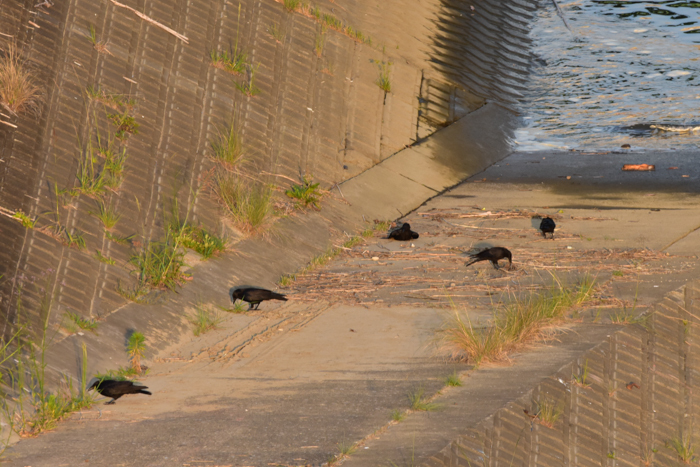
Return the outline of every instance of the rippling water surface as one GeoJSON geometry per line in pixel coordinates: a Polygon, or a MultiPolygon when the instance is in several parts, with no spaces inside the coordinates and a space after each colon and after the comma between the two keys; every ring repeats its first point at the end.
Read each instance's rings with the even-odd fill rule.
{"type": "Polygon", "coordinates": [[[515,134],[519,150],[529,150],[550,148],[611,149],[626,143],[635,148],[665,149],[695,147],[700,144],[700,131],[678,132],[660,131],[649,126],[656,124],[700,126],[700,2],[670,2],[606,1],[559,1],[572,32],[567,29],[551,3],[542,10],[532,32],[537,65],[532,76],[533,81],[522,109],[526,125],[515,134]]]}

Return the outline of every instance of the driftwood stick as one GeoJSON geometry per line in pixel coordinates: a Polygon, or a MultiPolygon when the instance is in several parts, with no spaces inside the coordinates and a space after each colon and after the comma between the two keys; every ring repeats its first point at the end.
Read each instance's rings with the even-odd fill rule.
{"type": "Polygon", "coordinates": [[[129,6],[120,3],[114,0],[110,0],[114,5],[128,10],[132,12],[144,20],[162,29],[180,39],[186,43],[190,43],[187,37],[168,27],[150,18],[145,14],[140,12],[129,6]]]}

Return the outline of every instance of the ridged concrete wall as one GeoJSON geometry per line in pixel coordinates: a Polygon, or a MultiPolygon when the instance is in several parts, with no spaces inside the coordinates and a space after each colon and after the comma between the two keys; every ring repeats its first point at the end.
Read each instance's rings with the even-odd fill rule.
{"type": "Polygon", "coordinates": [[[312,19],[297,13],[290,14],[274,0],[215,1],[209,0],[123,0],[128,5],[189,38],[187,43],[107,0],[73,0],[38,6],[36,0],[0,0],[0,41],[16,41],[43,88],[43,102],[36,114],[22,113],[17,117],[0,111],[0,206],[39,218],[35,230],[25,229],[17,222],[0,215],[0,230],[6,246],[0,250],[0,313],[5,334],[16,321],[17,298],[21,295],[25,315],[39,318],[42,298],[51,297],[52,319],[58,319],[67,309],[92,318],[102,318],[127,303],[116,291],[117,283],[133,281],[125,266],[134,248],[107,240],[100,221],[89,213],[96,210],[96,201],[83,195],[69,199],[69,205],[58,204],[54,190],[75,187],[80,147],[85,142],[100,106],[89,103],[84,90],[90,85],[137,99],[133,113],[141,128],[125,142],[128,158],[122,188],[109,196],[122,216],[113,233],[119,236],[137,234],[137,241],[158,240],[163,234],[164,215],[175,192],[181,209],[209,228],[223,229],[219,210],[205,188],[211,166],[209,142],[219,127],[236,116],[254,169],[298,178],[299,173],[311,174],[327,186],[347,179],[492,100],[513,106],[525,86],[529,64],[527,31],[537,2],[522,0],[490,0],[473,5],[451,0],[415,1],[407,9],[404,1],[322,1],[317,5],[372,38],[371,47],[329,30],[321,58],[313,49],[322,27],[312,19]],[[258,96],[247,97],[236,89],[233,76],[210,66],[209,50],[229,50],[237,41],[257,69],[258,96]],[[54,223],[57,216],[68,232],[85,236],[86,250],[71,249],[40,230],[54,223]],[[376,84],[379,61],[391,61],[392,92],[386,95],[376,84]],[[110,53],[98,53],[86,36],[91,23],[110,53]],[[94,257],[96,249],[117,261],[114,266],[101,263],[94,257]],[[280,44],[267,31],[274,23],[285,33],[280,44]]]}
{"type": "Polygon", "coordinates": [[[700,399],[697,395],[700,385],[700,282],[694,282],[670,294],[650,311],[644,325],[635,324],[609,336],[607,340],[579,358],[576,363],[565,367],[521,399],[510,404],[465,433],[427,463],[430,467],[563,466],[671,466],[680,464],[676,450],[671,447],[673,440],[688,440],[697,452],[700,409],[700,399]],[[544,400],[552,401],[564,411],[552,428],[531,421],[522,410],[534,413],[544,400]],[[572,375],[581,375],[586,364],[589,371],[588,388],[572,383],[572,375]]]}

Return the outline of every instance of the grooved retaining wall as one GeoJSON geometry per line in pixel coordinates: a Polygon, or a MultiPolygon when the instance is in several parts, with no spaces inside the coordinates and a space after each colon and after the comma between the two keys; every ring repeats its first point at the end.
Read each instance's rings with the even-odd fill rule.
{"type": "Polygon", "coordinates": [[[679,458],[672,446],[672,440],[685,440],[697,448],[700,410],[700,398],[695,394],[700,387],[700,282],[694,282],[670,294],[649,312],[643,326],[637,323],[611,335],[608,339],[536,387],[531,392],[470,429],[427,463],[432,467],[453,466],[489,467],[504,466],[597,466],[670,466],[679,464],[679,458]],[[538,404],[550,401],[562,408],[562,414],[552,429],[531,421],[522,410],[536,413],[538,404]],[[572,375],[581,375],[586,365],[589,371],[585,388],[572,383],[572,375]]]}

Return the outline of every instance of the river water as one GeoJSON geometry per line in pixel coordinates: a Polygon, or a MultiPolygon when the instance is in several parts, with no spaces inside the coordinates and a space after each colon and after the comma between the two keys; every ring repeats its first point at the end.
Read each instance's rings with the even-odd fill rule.
{"type": "Polygon", "coordinates": [[[535,66],[528,92],[521,108],[525,125],[515,133],[517,150],[567,149],[607,150],[630,144],[632,148],[677,149],[700,146],[700,130],[683,132],[654,129],[651,125],[700,126],[700,3],[671,1],[655,2],[633,1],[559,1],[571,31],[567,28],[551,2],[541,9],[531,34],[534,41],[535,66]]]}

